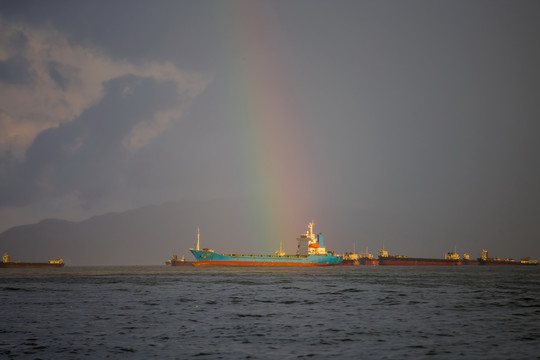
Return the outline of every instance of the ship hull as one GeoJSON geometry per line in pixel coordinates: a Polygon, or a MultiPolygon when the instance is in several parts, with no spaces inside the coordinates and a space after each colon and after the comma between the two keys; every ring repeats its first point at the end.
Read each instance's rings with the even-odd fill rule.
{"type": "Polygon", "coordinates": [[[64,263],[58,264],[40,263],[18,262],[9,262],[7,263],[0,263],[0,268],[53,268],[64,267],[64,263]]]}
{"type": "Polygon", "coordinates": [[[523,263],[516,261],[493,260],[486,260],[478,259],[478,264],[480,265],[493,266],[536,266],[539,264],[537,263],[523,263]]]}
{"type": "Polygon", "coordinates": [[[193,264],[193,266],[198,267],[264,267],[262,266],[271,267],[297,267],[302,266],[306,267],[311,266],[322,266],[339,265],[337,264],[331,264],[309,263],[287,262],[258,261],[198,261],[193,264]]]}
{"type": "Polygon", "coordinates": [[[451,266],[462,265],[462,260],[431,259],[427,258],[421,258],[389,257],[379,257],[379,265],[387,265],[410,266],[451,266]]]}
{"type": "Polygon", "coordinates": [[[285,267],[300,266],[331,266],[340,264],[342,259],[331,254],[321,255],[296,256],[288,255],[283,256],[267,255],[252,255],[230,254],[222,254],[211,251],[197,250],[191,250],[197,261],[193,263],[193,266],[200,267],[220,267],[224,266],[231,267],[258,267],[265,266],[272,267],[281,266],[285,267]]]}
{"type": "Polygon", "coordinates": [[[462,260],[462,265],[479,265],[479,261],[475,260],[462,260]]]}
{"type": "Polygon", "coordinates": [[[380,260],[376,259],[360,258],[360,265],[366,265],[375,266],[379,265],[379,261],[380,260]]]}
{"type": "Polygon", "coordinates": [[[170,260],[166,262],[166,265],[171,266],[193,266],[194,262],[192,261],[180,261],[170,260]]]}
{"type": "Polygon", "coordinates": [[[348,260],[344,259],[339,265],[344,266],[356,266],[360,265],[360,264],[359,260],[348,260]]]}

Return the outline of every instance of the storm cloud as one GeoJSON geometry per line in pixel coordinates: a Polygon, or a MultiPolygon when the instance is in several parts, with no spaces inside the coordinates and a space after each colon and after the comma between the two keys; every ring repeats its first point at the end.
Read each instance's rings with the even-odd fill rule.
{"type": "Polygon", "coordinates": [[[72,121],[44,131],[38,135],[26,153],[25,159],[15,170],[16,175],[10,179],[11,183],[2,185],[12,190],[8,193],[2,193],[1,205],[24,205],[45,197],[54,197],[72,193],[77,195],[86,206],[103,198],[122,191],[131,182],[128,176],[131,163],[138,146],[138,137],[152,136],[137,128],[152,128],[157,115],[178,108],[180,99],[177,85],[174,81],[158,80],[132,75],[128,75],[107,81],[104,85],[104,94],[101,100],[72,121]]]}
{"type": "MultiPolygon", "coordinates": [[[[133,130],[132,146],[137,146],[149,141],[163,131],[171,122],[180,117],[182,111],[181,107],[202,91],[208,82],[208,77],[198,74],[179,71],[173,64],[147,62],[136,64],[123,60],[112,59],[96,48],[71,44],[65,34],[48,27],[36,28],[29,25],[2,20],[0,24],[0,110],[0,151],[7,152],[21,159],[38,134],[45,130],[70,122],[79,117],[82,113],[101,100],[104,95],[104,84],[113,79],[131,74],[160,80],[167,79],[176,83],[178,101],[173,114],[161,115],[160,119],[155,118],[154,134],[147,138],[141,138],[151,132],[149,123],[144,130],[140,127],[133,130]]],[[[172,106],[168,111],[173,111],[172,106]]]]}

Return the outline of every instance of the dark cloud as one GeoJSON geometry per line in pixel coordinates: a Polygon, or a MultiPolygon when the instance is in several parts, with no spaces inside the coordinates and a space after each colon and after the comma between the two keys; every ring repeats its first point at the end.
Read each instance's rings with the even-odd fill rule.
{"type": "Polygon", "coordinates": [[[2,9],[7,16],[40,26],[46,26],[53,22],[56,28],[69,34],[71,42],[79,44],[91,44],[105,50],[113,58],[149,59],[169,61],[173,60],[183,68],[207,70],[208,65],[215,63],[220,58],[205,55],[210,51],[218,50],[221,39],[216,39],[216,33],[219,22],[220,12],[212,9],[218,3],[212,2],[183,2],[159,1],[159,6],[148,6],[147,1],[137,1],[126,2],[120,1],[106,5],[107,11],[103,11],[103,7],[92,3],[53,2],[46,5],[35,3],[31,4],[14,2],[5,4],[2,9]]]}
{"type": "Polygon", "coordinates": [[[25,51],[28,45],[28,38],[23,31],[18,30],[9,35],[5,42],[4,47],[9,56],[6,60],[0,61],[0,82],[3,82],[7,84],[31,84],[35,78],[35,73],[30,68],[30,62],[25,55],[25,51]]]}
{"type": "Polygon", "coordinates": [[[25,57],[21,56],[14,56],[5,61],[0,61],[0,82],[3,82],[7,84],[30,84],[34,82],[35,76],[35,72],[31,71],[29,66],[30,62],[25,57]]]}
{"type": "Polygon", "coordinates": [[[29,41],[28,36],[22,30],[18,29],[10,33],[5,41],[5,47],[8,52],[13,53],[22,53],[27,49],[29,41]]]}
{"type": "Polygon", "coordinates": [[[108,81],[104,86],[105,90],[103,99],[72,122],[41,132],[27,151],[25,162],[18,167],[14,175],[4,177],[1,188],[11,190],[0,195],[0,205],[24,205],[41,198],[53,197],[72,194],[76,194],[87,207],[122,190],[127,181],[126,174],[136,156],[123,142],[137,124],[151,123],[156,113],[178,107],[179,98],[176,83],[171,81],[160,81],[150,78],[129,75],[108,81]]]}
{"type": "Polygon", "coordinates": [[[70,84],[75,83],[79,83],[78,74],[79,74],[79,70],[71,66],[54,61],[53,62],[49,62],[48,67],[49,75],[54,82],[64,91],[67,89],[70,84]]]}

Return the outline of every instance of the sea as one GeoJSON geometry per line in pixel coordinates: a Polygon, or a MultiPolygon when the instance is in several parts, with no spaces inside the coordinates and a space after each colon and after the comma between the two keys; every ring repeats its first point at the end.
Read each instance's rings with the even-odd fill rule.
{"type": "Polygon", "coordinates": [[[540,267],[499,267],[477,266],[435,267],[423,266],[348,266],[296,268],[216,268],[171,267],[164,266],[69,267],[54,269],[0,269],[0,359],[100,359],[111,358],[150,359],[476,359],[540,359],[540,267]]]}

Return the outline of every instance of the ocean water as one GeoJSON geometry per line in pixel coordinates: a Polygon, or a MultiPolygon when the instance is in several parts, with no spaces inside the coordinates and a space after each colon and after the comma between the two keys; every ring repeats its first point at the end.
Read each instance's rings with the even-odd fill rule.
{"type": "Polygon", "coordinates": [[[66,267],[62,269],[0,269],[0,359],[156,358],[177,359],[397,359],[455,359],[540,359],[540,267],[509,268],[474,266],[448,267],[421,267],[365,266],[305,268],[204,268],[155,266],[151,267],[66,267]]]}

